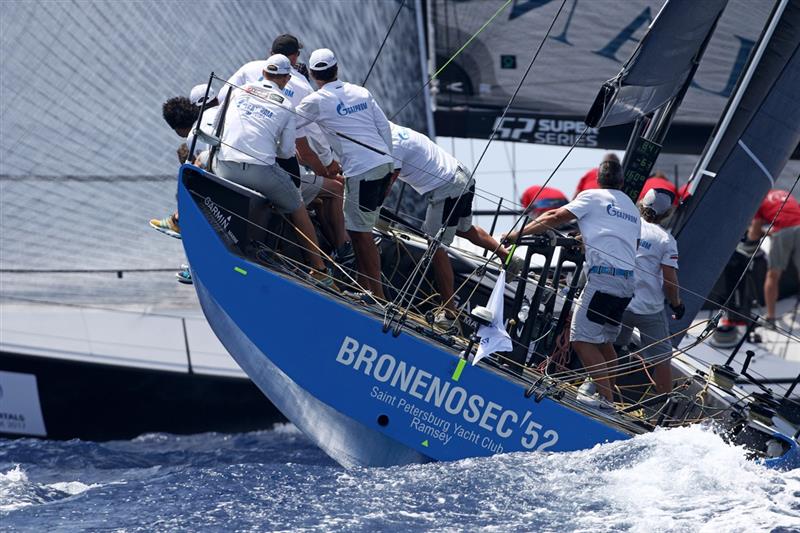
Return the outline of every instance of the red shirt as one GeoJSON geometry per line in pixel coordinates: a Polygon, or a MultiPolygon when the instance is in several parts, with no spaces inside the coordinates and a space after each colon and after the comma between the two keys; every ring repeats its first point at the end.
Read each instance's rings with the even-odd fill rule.
{"type": "Polygon", "coordinates": [[[599,168],[593,168],[585,173],[583,177],[580,180],[578,184],[575,192],[573,198],[577,196],[581,192],[585,190],[601,188],[598,182],[598,178],[599,168]]]}
{"type": "Polygon", "coordinates": [[[679,188],[678,193],[678,195],[680,199],[681,200],[685,200],[690,196],[689,189],[690,183],[688,182],[679,188]]]}
{"type": "Polygon", "coordinates": [[[521,203],[524,207],[528,207],[535,198],[534,210],[537,215],[545,211],[557,208],[567,204],[568,201],[565,195],[557,189],[548,187],[541,188],[537,184],[526,189],[523,193],[521,199],[521,203]]]}
{"type": "Polygon", "coordinates": [[[665,189],[671,192],[675,198],[674,203],[677,204],[678,198],[678,191],[674,184],[670,181],[660,177],[651,177],[646,180],[638,199],[641,200],[648,191],[652,189],[665,189]]]}
{"type": "Polygon", "coordinates": [[[789,196],[788,191],[772,189],[768,192],[756,213],[755,218],[763,221],[767,224],[771,222],[782,205],[786,201],[785,205],[775,221],[773,227],[773,231],[778,231],[785,228],[792,227],[800,225],[800,204],[793,196],[789,196]]]}

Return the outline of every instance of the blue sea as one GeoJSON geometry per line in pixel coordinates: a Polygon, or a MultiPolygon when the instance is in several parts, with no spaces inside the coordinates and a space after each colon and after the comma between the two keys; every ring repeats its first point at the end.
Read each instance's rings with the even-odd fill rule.
{"type": "Polygon", "coordinates": [[[632,531],[779,532],[800,531],[800,470],[779,473],[746,460],[743,450],[724,444],[715,434],[698,427],[657,432],[575,453],[522,453],[453,462],[380,469],[345,470],[330,460],[290,424],[272,430],[245,434],[147,435],[131,440],[102,443],[78,441],[0,440],[0,530],[7,531],[455,531],[632,531]]]}

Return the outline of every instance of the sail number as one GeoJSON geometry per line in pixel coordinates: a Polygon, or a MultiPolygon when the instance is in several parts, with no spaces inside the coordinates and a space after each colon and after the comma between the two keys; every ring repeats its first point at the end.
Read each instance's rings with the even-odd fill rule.
{"type": "Polygon", "coordinates": [[[521,439],[521,444],[525,449],[530,450],[544,451],[556,444],[559,438],[558,433],[553,430],[547,430],[542,433],[543,440],[540,444],[540,433],[543,428],[543,426],[534,421],[530,421],[525,430],[521,439]]]}

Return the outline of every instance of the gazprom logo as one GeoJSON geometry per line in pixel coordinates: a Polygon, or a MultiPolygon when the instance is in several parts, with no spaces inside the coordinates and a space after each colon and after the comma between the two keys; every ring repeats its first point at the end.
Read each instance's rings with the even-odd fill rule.
{"type": "Polygon", "coordinates": [[[358,112],[363,111],[367,109],[367,103],[363,102],[347,107],[341,101],[336,108],[337,113],[342,116],[346,116],[358,112]]]}
{"type": "Polygon", "coordinates": [[[638,217],[634,215],[627,213],[623,211],[612,203],[609,203],[606,209],[608,215],[619,218],[634,223],[638,223],[638,217]]]}

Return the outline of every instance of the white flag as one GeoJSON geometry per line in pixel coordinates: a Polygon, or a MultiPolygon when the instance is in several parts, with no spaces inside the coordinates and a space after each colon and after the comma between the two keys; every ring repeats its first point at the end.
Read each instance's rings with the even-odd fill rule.
{"type": "Polygon", "coordinates": [[[487,307],[493,314],[493,320],[491,324],[487,326],[481,325],[478,330],[477,335],[481,339],[476,353],[472,362],[473,365],[477,364],[482,358],[496,351],[510,351],[513,347],[512,341],[504,326],[504,317],[503,313],[505,282],[506,275],[505,270],[501,270],[489,300],[487,307]]]}

